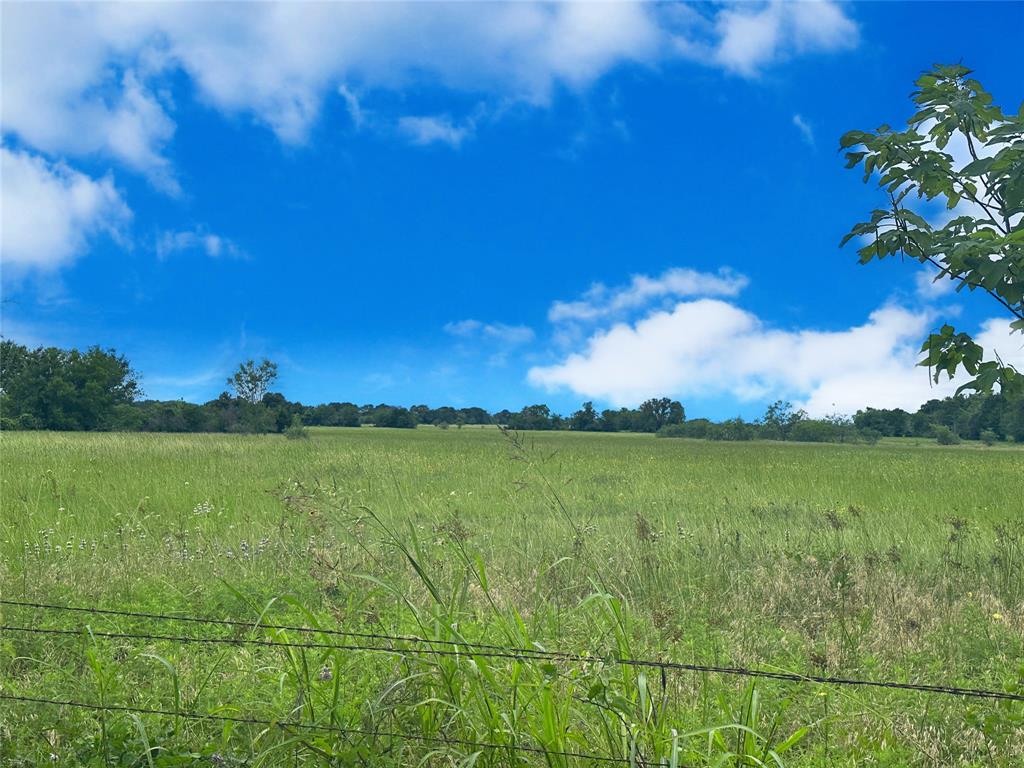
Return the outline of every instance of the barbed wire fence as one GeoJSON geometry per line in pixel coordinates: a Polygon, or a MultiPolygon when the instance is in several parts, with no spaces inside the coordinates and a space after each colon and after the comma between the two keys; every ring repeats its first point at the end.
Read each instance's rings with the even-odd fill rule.
{"type": "MultiPolygon", "coordinates": [[[[401,654],[413,653],[443,656],[471,656],[517,660],[539,660],[555,662],[601,663],[679,671],[708,673],[826,685],[873,687],[976,698],[1024,702],[1024,694],[1002,691],[948,685],[862,679],[797,673],[764,669],[576,653],[538,648],[521,648],[459,640],[432,639],[409,635],[362,632],[348,630],[155,613],[61,605],[0,599],[0,605],[54,611],[251,629],[288,631],[304,634],[346,637],[389,643],[389,645],[285,641],[260,639],[136,633],[91,632],[92,636],[114,639],[159,640],[170,642],[265,646],[401,654]],[[398,647],[398,643],[407,643],[417,647],[398,647]]],[[[83,630],[0,625],[0,631],[61,635],[81,635],[83,630]]]]}
{"type": "MultiPolygon", "coordinates": [[[[365,632],[329,627],[318,627],[69,605],[0,598],[0,606],[59,614],[121,618],[251,631],[288,632],[321,639],[297,640],[133,631],[101,631],[85,625],[74,628],[0,624],[0,634],[59,637],[87,637],[117,640],[348,652],[366,652],[383,654],[496,659],[557,664],[594,663],[656,669],[662,672],[694,672],[807,684],[877,688],[1007,702],[1024,702],[1023,693],[943,684],[864,679],[797,673],[790,671],[682,662],[509,646],[450,639],[433,639],[413,635],[365,632]]],[[[519,743],[498,743],[394,731],[196,712],[21,695],[0,691],[0,700],[18,703],[68,707],[89,710],[176,717],[198,721],[229,722],[290,730],[426,743],[486,750],[502,750],[585,761],[594,764],[643,764],[627,758],[559,750],[519,743]]]]}

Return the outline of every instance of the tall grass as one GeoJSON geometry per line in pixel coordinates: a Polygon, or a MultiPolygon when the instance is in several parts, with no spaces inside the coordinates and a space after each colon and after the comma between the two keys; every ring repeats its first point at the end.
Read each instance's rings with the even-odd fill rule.
{"type": "MultiPolygon", "coordinates": [[[[1024,648],[1021,499],[1024,452],[904,446],[723,445],[626,435],[532,435],[511,440],[492,430],[313,430],[311,440],[226,436],[4,434],[1,438],[0,591],[7,597],[241,618],[520,647],[552,648],[592,654],[590,663],[418,654],[400,643],[394,654],[248,646],[210,651],[199,646],[107,640],[84,633],[80,642],[0,634],[2,691],[295,722],[421,737],[404,739],[141,715],[132,717],[0,702],[0,764],[35,765],[55,755],[67,765],[255,765],[584,765],[588,762],[556,753],[597,753],[644,765],[859,765],[1018,765],[1024,753],[1021,707],[883,691],[864,694],[770,681],[748,689],[742,681],[692,673],[655,674],[599,661],[619,655],[993,687],[1020,686],[1024,648]]],[[[3,623],[81,627],[81,620],[5,609],[3,623]]],[[[167,630],[154,622],[98,617],[88,622],[94,631],[167,630]]],[[[259,631],[259,638],[302,641],[295,633],[259,631]]]]}

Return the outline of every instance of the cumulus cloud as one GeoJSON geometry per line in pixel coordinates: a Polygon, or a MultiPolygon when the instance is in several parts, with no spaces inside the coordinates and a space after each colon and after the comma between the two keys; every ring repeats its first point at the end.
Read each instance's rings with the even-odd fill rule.
{"type": "Polygon", "coordinates": [[[52,270],[70,263],[85,250],[90,240],[104,234],[118,239],[132,215],[115,186],[111,175],[96,180],[61,163],[53,163],[29,153],[0,147],[2,217],[0,247],[4,267],[17,273],[29,270],[52,270]]]}
{"type": "Polygon", "coordinates": [[[854,47],[858,42],[858,27],[843,11],[839,5],[828,0],[805,2],[785,2],[774,0],[765,4],[741,3],[718,13],[716,24],[719,40],[713,51],[714,60],[723,67],[741,75],[753,76],[766,66],[781,58],[808,52],[838,50],[854,47]]]}
{"type": "Polygon", "coordinates": [[[114,157],[128,167],[149,176],[157,186],[173,194],[179,190],[162,149],[173,136],[175,125],[158,99],[145,87],[141,73],[151,68],[156,59],[150,50],[147,30],[130,14],[111,13],[112,7],[59,4],[10,3],[5,5],[2,38],[3,131],[17,135],[26,144],[46,153],[85,155],[101,153],[114,157]]]}
{"type": "Polygon", "coordinates": [[[6,129],[47,152],[106,152],[142,171],[163,174],[166,162],[159,153],[174,132],[168,112],[145,83],[176,70],[185,71],[204,102],[226,113],[249,113],[271,128],[283,142],[303,142],[328,93],[338,91],[352,112],[353,92],[345,83],[357,83],[361,89],[399,89],[424,82],[469,92],[489,92],[504,98],[545,105],[558,85],[582,89],[622,61],[654,61],[662,41],[657,15],[641,4],[502,4],[342,3],[170,4],[17,4],[5,9],[2,55],[6,129]]]}
{"type": "Polygon", "coordinates": [[[534,332],[531,328],[521,325],[510,325],[502,323],[486,323],[472,318],[460,321],[448,323],[444,327],[445,332],[456,337],[467,339],[480,338],[492,340],[508,346],[519,346],[531,342],[535,336],[534,332]]]}
{"type": "Polygon", "coordinates": [[[601,283],[594,283],[579,300],[554,302],[547,313],[551,322],[574,321],[592,321],[616,315],[645,306],[658,299],[697,296],[736,296],[748,283],[748,278],[725,267],[716,273],[702,272],[686,268],[670,268],[658,276],[634,275],[628,284],[610,288],[601,283]]]}
{"type": "MultiPolygon", "coordinates": [[[[304,142],[328,95],[338,94],[358,127],[365,113],[355,95],[426,84],[500,100],[546,105],[559,87],[579,91],[622,63],[654,64],[685,54],[746,75],[786,54],[846,47],[856,40],[856,26],[835,3],[827,2],[773,3],[752,10],[743,4],[701,13],[646,3],[485,4],[451,3],[179,3],[11,4],[4,9],[2,60],[5,130],[47,153],[106,153],[173,193],[177,187],[165,151],[174,133],[173,105],[162,89],[175,72],[185,72],[201,101],[225,113],[252,115],[288,143],[304,142]]],[[[451,144],[452,131],[433,134],[451,144]]]]}
{"type": "MultiPolygon", "coordinates": [[[[272,130],[283,143],[304,143],[329,97],[343,104],[356,128],[374,127],[421,145],[442,143],[457,147],[473,135],[483,114],[495,120],[509,104],[548,105],[557,91],[581,92],[618,66],[654,66],[683,56],[745,74],[797,52],[843,48],[856,38],[856,27],[833,2],[772,4],[752,10],[742,5],[701,9],[649,3],[264,3],[6,3],[0,42],[0,87],[3,93],[3,137],[49,158],[101,157],[146,177],[158,189],[176,196],[181,190],[169,153],[176,129],[173,93],[185,81],[197,100],[221,114],[250,118],[272,130]],[[472,96],[477,104],[464,114],[380,114],[367,106],[378,95],[424,85],[472,96]],[[768,28],[767,41],[744,59],[744,26],[768,28]]],[[[79,248],[82,240],[71,237],[72,247],[55,248],[59,233],[38,232],[39,246],[26,246],[24,232],[19,252],[51,253],[57,263],[79,248]]],[[[104,213],[94,220],[107,222],[115,211],[113,186],[100,180],[104,213]]],[[[79,214],[67,231],[86,233],[88,216],[79,214]]]]}
{"type": "Polygon", "coordinates": [[[157,240],[155,248],[158,258],[165,259],[175,254],[190,251],[199,251],[212,258],[245,258],[246,254],[234,241],[208,231],[205,227],[200,227],[193,230],[163,232],[157,240]]]}
{"type": "MultiPolygon", "coordinates": [[[[865,406],[915,408],[928,399],[953,394],[956,383],[932,384],[925,369],[917,366],[919,345],[934,320],[928,313],[895,306],[880,307],[861,325],[838,331],[773,329],[752,313],[717,298],[678,303],[671,311],[655,311],[634,324],[620,323],[592,334],[580,352],[572,353],[555,365],[533,367],[527,376],[532,384],[552,390],[567,389],[586,397],[606,400],[617,405],[633,405],[651,396],[701,397],[727,393],[742,401],[758,401],[780,397],[793,400],[815,417],[838,412],[850,414],[865,406]]],[[[1008,323],[994,320],[987,323],[978,338],[1009,362],[1022,362],[1022,336],[1010,337],[1008,323]]]]}

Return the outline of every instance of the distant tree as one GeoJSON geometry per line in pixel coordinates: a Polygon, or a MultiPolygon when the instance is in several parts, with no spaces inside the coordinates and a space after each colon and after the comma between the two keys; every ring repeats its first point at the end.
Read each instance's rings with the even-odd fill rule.
{"type": "Polygon", "coordinates": [[[702,418],[700,419],[690,420],[678,425],[681,431],[682,436],[694,438],[707,438],[715,426],[709,419],[702,418]]]}
{"type": "Polygon", "coordinates": [[[466,424],[479,425],[492,424],[491,415],[485,409],[478,407],[468,407],[459,410],[459,416],[464,419],[466,424]]]}
{"type": "Polygon", "coordinates": [[[594,408],[593,403],[588,401],[583,404],[580,410],[574,413],[570,419],[570,429],[578,431],[591,431],[596,430],[599,426],[599,418],[594,408]]]}
{"type": "Polygon", "coordinates": [[[235,374],[227,380],[227,384],[233,389],[238,397],[251,403],[259,403],[277,378],[278,368],[276,363],[264,358],[258,365],[251,359],[241,364],[235,374]]]}
{"type": "Polygon", "coordinates": [[[873,429],[883,436],[896,437],[911,435],[911,415],[902,409],[878,409],[869,407],[856,413],[854,417],[854,423],[858,429],[873,429]]]}
{"type": "Polygon", "coordinates": [[[655,432],[667,424],[681,424],[685,419],[685,412],[681,404],[668,398],[648,399],[639,406],[639,417],[634,427],[640,431],[655,432]]]}
{"type": "Polygon", "coordinates": [[[764,415],[761,419],[763,437],[770,439],[776,439],[787,440],[792,429],[797,423],[807,418],[806,412],[802,410],[794,410],[793,405],[786,401],[778,400],[768,406],[764,415]]]}
{"type": "Polygon", "coordinates": [[[1017,399],[1006,407],[1000,424],[1001,430],[1006,437],[1020,443],[1024,443],[1024,396],[1017,399]]]}
{"type": "Polygon", "coordinates": [[[552,414],[549,407],[543,404],[538,404],[525,407],[518,413],[512,414],[508,421],[508,427],[519,430],[551,430],[555,426],[552,414]]]}
{"type": "MultiPolygon", "coordinates": [[[[868,220],[855,225],[842,242],[865,237],[869,242],[858,250],[861,264],[899,254],[935,269],[935,280],[951,279],[961,289],[988,294],[1006,313],[1012,329],[1024,331],[1024,108],[1017,114],[1004,114],[967,67],[939,65],[918,77],[912,98],[918,109],[902,132],[884,124],[874,131],[850,131],[840,139],[840,149],[846,149],[847,167],[863,166],[865,183],[875,176],[888,198],[887,207],[875,209],[868,220]],[[952,214],[937,226],[906,205],[912,199],[943,200],[952,214]],[[947,149],[952,139],[963,143],[970,159],[963,163],[947,149]]],[[[923,343],[921,364],[929,367],[936,383],[944,371],[950,379],[962,367],[972,378],[958,389],[991,392],[997,385],[1003,392],[1024,391],[1024,375],[999,360],[982,361],[985,351],[968,335],[947,324],[923,343]]]]}
{"type": "Polygon", "coordinates": [[[377,427],[392,428],[415,428],[417,424],[416,416],[409,410],[402,407],[382,406],[375,411],[373,424],[377,427]]]}
{"type": "Polygon", "coordinates": [[[655,434],[656,437],[661,438],[679,438],[688,437],[686,426],[685,424],[669,424],[660,428],[655,434]]]}
{"type": "Polygon", "coordinates": [[[360,417],[358,407],[351,403],[343,403],[334,402],[326,404],[319,405],[309,408],[304,420],[308,425],[356,427],[360,426],[360,417]]]}
{"type": "Polygon", "coordinates": [[[504,409],[497,412],[493,415],[493,423],[504,426],[510,425],[511,420],[514,415],[509,409],[504,409]]]}
{"type": "Polygon", "coordinates": [[[803,419],[793,424],[788,435],[788,439],[798,442],[843,442],[843,427],[831,420],[803,419]]]}
{"type": "Polygon", "coordinates": [[[708,437],[713,440],[738,441],[746,441],[753,440],[756,435],[755,426],[746,422],[740,417],[725,420],[718,424],[714,425],[714,429],[709,432],[708,437]]]}
{"type": "Polygon", "coordinates": [[[115,352],[94,347],[82,352],[76,349],[65,350],[54,347],[31,349],[4,339],[0,344],[0,413],[5,419],[36,428],[62,430],[94,430],[115,428],[116,407],[131,403],[141,392],[137,376],[125,357],[115,352]]]}

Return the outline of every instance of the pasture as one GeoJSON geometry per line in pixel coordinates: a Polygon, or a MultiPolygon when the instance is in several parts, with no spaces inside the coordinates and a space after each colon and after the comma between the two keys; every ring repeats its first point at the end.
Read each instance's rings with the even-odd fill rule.
{"type": "Polygon", "coordinates": [[[1024,704],[884,688],[832,685],[618,664],[617,657],[748,668],[806,675],[935,684],[1024,693],[1024,450],[884,443],[875,446],[715,443],[627,434],[503,433],[488,428],[393,430],[316,428],[306,441],[267,436],[49,433],[5,433],[0,436],[0,599],[234,620],[254,626],[183,623],[147,618],[0,605],[0,695],[92,703],[97,709],[0,699],[0,765],[178,766],[191,765],[553,765],[1018,766],[1024,762],[1024,704]],[[540,650],[573,653],[565,658],[526,653],[540,650]],[[67,634],[34,633],[10,628],[65,630],[67,634]],[[524,649],[504,656],[482,646],[524,649]]]}

